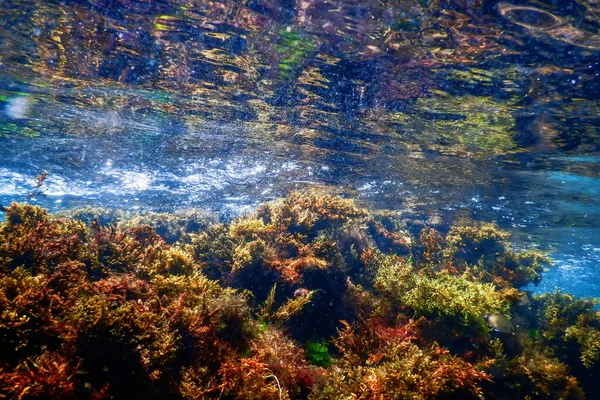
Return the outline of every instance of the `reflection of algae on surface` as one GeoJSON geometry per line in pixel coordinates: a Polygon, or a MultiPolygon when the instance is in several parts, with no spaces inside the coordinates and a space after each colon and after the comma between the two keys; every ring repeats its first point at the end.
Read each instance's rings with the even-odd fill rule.
{"type": "Polygon", "coordinates": [[[407,123],[401,129],[413,135],[420,135],[417,140],[431,141],[434,145],[443,145],[458,146],[467,151],[496,154],[504,154],[517,149],[512,137],[512,131],[515,126],[515,122],[506,105],[495,101],[491,97],[481,96],[451,96],[439,91],[431,97],[420,97],[414,104],[416,115],[410,115],[403,120],[407,123]]]}
{"type": "Polygon", "coordinates": [[[315,40],[299,32],[288,29],[283,29],[280,34],[281,40],[280,44],[275,47],[275,50],[280,53],[283,59],[279,64],[279,67],[283,75],[287,76],[294,73],[294,71],[298,69],[303,61],[307,57],[308,53],[315,49],[316,45],[315,40]]]}
{"type": "Polygon", "coordinates": [[[260,206],[255,213],[230,223],[200,225],[164,215],[156,215],[166,223],[156,225],[173,244],[168,246],[153,228],[142,225],[150,215],[115,225],[103,226],[114,217],[90,212],[77,215],[86,222],[55,218],[38,207],[14,204],[6,209],[6,221],[0,225],[0,396],[31,398],[204,398],[237,399],[282,398],[295,399],[369,398],[504,398],[503,392],[518,398],[583,398],[581,383],[593,398],[599,368],[600,314],[592,309],[595,303],[558,293],[534,297],[518,288],[540,279],[542,272],[539,254],[514,252],[507,243],[507,235],[491,225],[453,228],[447,235],[389,213],[372,214],[339,197],[294,193],[285,199],[260,206]],[[486,325],[489,314],[512,320],[511,330],[496,331],[486,325]]]}
{"type": "Polygon", "coordinates": [[[449,79],[454,79],[464,83],[479,84],[489,85],[493,81],[493,77],[492,72],[476,68],[472,68],[468,70],[453,69],[448,72],[447,77],[449,79]]]}
{"type": "Polygon", "coordinates": [[[576,150],[581,153],[592,152],[596,152],[600,150],[600,131],[598,128],[600,121],[600,106],[597,101],[583,98],[573,98],[560,101],[555,101],[550,106],[552,113],[548,123],[560,126],[562,129],[552,131],[548,138],[552,144],[567,150],[576,150]]]}
{"type": "Polygon", "coordinates": [[[36,127],[23,126],[12,122],[8,122],[0,124],[0,137],[12,137],[19,136],[32,138],[35,137],[39,137],[42,130],[41,126],[36,128],[36,127]]]}
{"type": "Polygon", "coordinates": [[[0,137],[7,137],[12,138],[16,137],[31,138],[39,137],[46,130],[42,123],[38,121],[33,120],[28,120],[24,122],[4,122],[0,123],[0,137]]]}
{"type": "Polygon", "coordinates": [[[139,94],[141,98],[149,101],[154,102],[161,104],[173,104],[175,100],[174,99],[175,95],[172,93],[156,90],[138,89],[135,94],[139,94]]]}
{"type": "MultiPolygon", "coordinates": [[[[526,96],[530,78],[527,74],[528,70],[515,65],[505,65],[501,67],[486,68],[486,69],[476,67],[448,68],[441,68],[436,72],[442,76],[438,79],[443,79],[445,87],[453,93],[459,93],[462,91],[469,93],[474,88],[490,93],[497,99],[502,99],[508,105],[515,104],[522,100],[526,96]]],[[[541,68],[539,73],[544,73],[541,68]]]]}
{"type": "MultiPolygon", "coordinates": [[[[390,73],[375,94],[376,103],[370,103],[373,109],[399,99],[416,98],[427,85],[405,78],[406,73],[428,76],[431,65],[453,68],[442,78],[468,85],[466,92],[494,86],[496,81],[489,82],[490,72],[479,69],[462,70],[463,57],[480,65],[502,54],[489,48],[498,28],[459,11],[437,13],[438,1],[428,6],[404,3],[397,9],[374,0],[363,4],[339,2],[310,2],[304,23],[296,25],[289,31],[277,23],[265,26],[246,3],[230,2],[180,6],[169,6],[147,9],[143,2],[126,6],[136,18],[121,20],[102,8],[57,9],[38,1],[31,4],[39,9],[32,13],[19,9],[4,10],[28,35],[27,49],[33,52],[30,63],[17,65],[21,70],[32,69],[37,71],[35,78],[40,84],[60,88],[60,94],[51,98],[48,104],[71,102],[93,109],[159,110],[168,115],[180,115],[182,110],[202,114],[206,120],[222,120],[258,118],[264,121],[300,122],[309,127],[339,128],[351,113],[339,113],[347,96],[338,96],[335,85],[339,68],[317,69],[314,65],[324,61],[332,67],[338,60],[333,55],[312,51],[317,49],[339,55],[334,48],[351,45],[344,39],[354,39],[351,48],[373,67],[390,73]],[[291,82],[280,77],[298,74],[296,89],[307,97],[293,95],[291,108],[273,107],[273,101],[279,98],[281,87],[291,82]],[[422,23],[420,32],[398,32],[388,28],[396,21],[418,21],[422,23]],[[167,36],[156,35],[152,25],[157,21],[178,32],[166,32],[167,36]],[[403,60],[398,68],[388,70],[385,66],[390,55],[403,60]],[[325,24],[336,29],[331,36],[311,34],[322,30],[325,24]],[[278,76],[270,80],[271,65],[278,65],[278,76]],[[106,91],[88,91],[93,82],[106,91]],[[331,3],[335,5],[323,13],[316,10],[331,3]],[[139,93],[128,89],[133,85],[145,88],[139,93]],[[42,35],[35,35],[31,28],[41,26],[42,35]],[[267,27],[276,33],[263,35],[267,27]],[[90,40],[100,46],[87,46],[90,40]],[[447,38],[439,44],[440,35],[447,38]],[[192,37],[207,40],[186,40],[192,37]],[[48,21],[58,21],[56,27],[48,21]]],[[[485,152],[495,154],[488,142],[480,135],[445,132],[452,129],[438,120],[406,128],[417,136],[421,128],[439,132],[441,142],[433,145],[437,149],[449,143],[446,153],[456,153],[485,148],[485,152]]],[[[19,41],[6,40],[1,62],[9,70],[17,64],[13,57],[24,53],[19,41]]],[[[358,102],[351,111],[357,112],[355,127],[360,125],[361,113],[369,103],[358,102]]],[[[500,152],[511,143],[501,140],[500,152]]],[[[514,86],[524,88],[531,84],[517,82],[514,86]]],[[[490,123],[483,121],[472,121],[472,125],[490,123]]],[[[23,79],[23,72],[14,75],[23,79]]],[[[76,126],[76,132],[85,130],[76,126]]]]}

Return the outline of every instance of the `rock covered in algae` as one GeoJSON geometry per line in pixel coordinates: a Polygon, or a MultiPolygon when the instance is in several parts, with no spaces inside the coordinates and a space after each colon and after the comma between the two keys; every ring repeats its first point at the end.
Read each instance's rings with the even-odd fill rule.
{"type": "MultiPolygon", "coordinates": [[[[367,212],[349,200],[333,196],[293,193],[287,198],[262,205],[254,213],[229,223],[197,225],[177,236],[164,229],[170,244],[151,226],[128,223],[105,225],[52,216],[39,207],[16,203],[7,208],[0,235],[0,396],[11,398],[311,399],[500,398],[582,398],[597,395],[599,317],[593,302],[558,293],[535,297],[521,291],[525,284],[540,282],[546,258],[535,252],[517,252],[509,246],[507,234],[490,225],[454,227],[445,234],[429,227],[408,229],[400,214],[367,212]],[[490,316],[511,321],[511,329],[494,329],[490,316]]],[[[171,226],[188,226],[181,221],[171,226]]]]}

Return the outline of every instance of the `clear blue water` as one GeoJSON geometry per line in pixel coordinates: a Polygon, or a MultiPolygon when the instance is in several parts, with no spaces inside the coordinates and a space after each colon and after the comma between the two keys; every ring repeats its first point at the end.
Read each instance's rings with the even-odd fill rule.
{"type": "Polygon", "coordinates": [[[443,224],[469,219],[492,221],[513,233],[514,246],[549,250],[556,264],[533,291],[544,292],[557,288],[577,295],[600,297],[600,6],[595,1],[537,2],[448,1],[434,5],[426,1],[363,2],[313,1],[192,2],[176,0],[148,2],[110,1],[0,1],[0,204],[26,200],[41,172],[48,171],[42,194],[28,200],[57,211],[91,205],[140,210],[171,210],[196,206],[230,217],[252,210],[258,203],[283,196],[293,190],[316,190],[340,194],[373,208],[398,210],[443,224]]]}

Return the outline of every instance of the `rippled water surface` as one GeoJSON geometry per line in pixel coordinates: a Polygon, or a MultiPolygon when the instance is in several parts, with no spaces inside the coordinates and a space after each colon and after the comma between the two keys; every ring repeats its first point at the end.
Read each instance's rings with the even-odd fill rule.
{"type": "Polygon", "coordinates": [[[516,245],[532,245],[552,251],[557,267],[550,271],[537,291],[552,290],[555,286],[578,295],[600,296],[600,4],[597,0],[508,2],[473,0],[439,1],[332,0],[160,1],[99,0],[79,1],[3,1],[0,9],[0,204],[25,200],[42,172],[48,171],[42,194],[29,200],[54,210],[90,205],[137,209],[170,210],[192,206],[210,209],[228,216],[250,210],[259,202],[276,198],[296,189],[326,191],[352,197],[376,208],[398,209],[444,221],[473,218],[494,221],[513,232],[516,245]]]}

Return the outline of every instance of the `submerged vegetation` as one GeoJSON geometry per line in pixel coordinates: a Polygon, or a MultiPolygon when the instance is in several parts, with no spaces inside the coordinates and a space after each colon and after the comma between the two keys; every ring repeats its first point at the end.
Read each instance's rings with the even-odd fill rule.
{"type": "Polygon", "coordinates": [[[293,193],[287,198],[260,206],[254,213],[230,223],[215,223],[195,212],[187,222],[184,217],[157,216],[151,228],[142,217],[113,224],[90,211],[59,218],[36,206],[15,203],[6,208],[0,231],[0,398],[89,398],[341,399],[514,398],[592,398],[598,394],[597,382],[600,363],[600,317],[593,300],[577,299],[559,292],[534,297],[522,287],[540,281],[548,259],[535,252],[519,252],[510,247],[507,234],[490,225],[456,226],[445,233],[390,214],[369,212],[340,197],[293,193]]]}
{"type": "MultiPolygon", "coordinates": [[[[23,197],[34,202],[50,195],[62,207],[88,203],[162,209],[214,203],[226,210],[300,188],[328,186],[341,193],[413,210],[476,205],[472,214],[552,228],[599,227],[600,75],[600,0],[535,2],[528,5],[472,0],[327,0],[111,1],[0,0],[0,203],[23,197]],[[27,176],[47,168],[33,188],[27,189],[27,176]]],[[[233,221],[221,222],[199,211],[131,215],[113,210],[88,209],[56,215],[26,203],[1,207],[0,230],[0,399],[276,399],[338,400],[359,399],[600,399],[600,314],[595,300],[577,298],[558,291],[534,297],[526,288],[540,283],[550,262],[543,253],[512,248],[508,233],[484,223],[439,228],[397,213],[366,211],[345,198],[296,192],[233,221]]]]}

